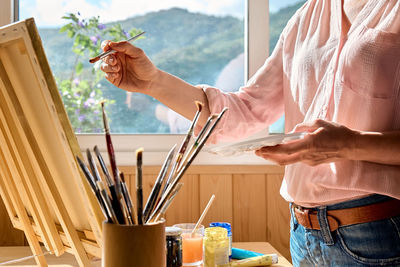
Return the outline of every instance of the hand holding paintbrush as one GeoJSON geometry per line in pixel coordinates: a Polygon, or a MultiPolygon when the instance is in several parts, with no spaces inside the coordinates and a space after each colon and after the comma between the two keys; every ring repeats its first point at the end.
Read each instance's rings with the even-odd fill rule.
{"type": "MultiPolygon", "coordinates": [[[[111,54],[116,53],[116,51],[111,49],[111,50],[106,51],[102,53],[95,57],[89,59],[90,64],[91,63],[94,63],[103,58],[111,54]]],[[[132,37],[125,41],[129,42],[132,42],[137,39],[146,32],[142,32],[132,37]]]]}

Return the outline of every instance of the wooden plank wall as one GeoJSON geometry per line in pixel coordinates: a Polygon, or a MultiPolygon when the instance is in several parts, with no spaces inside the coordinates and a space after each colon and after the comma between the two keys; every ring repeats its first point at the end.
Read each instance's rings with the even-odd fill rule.
{"type": "MultiPolygon", "coordinates": [[[[209,200],[212,194],[217,195],[215,200],[203,222],[205,226],[214,221],[223,221],[232,223],[233,242],[260,241],[269,241],[285,258],[290,259],[289,246],[289,222],[290,218],[288,205],[279,194],[279,190],[283,175],[283,167],[268,165],[264,166],[256,165],[229,165],[223,166],[218,165],[214,166],[191,166],[186,173],[182,180],[184,185],[166,214],[167,225],[186,222],[196,222],[209,200]]],[[[0,203],[0,246],[11,245],[25,245],[22,232],[13,229],[2,203],[0,203]]],[[[145,166],[143,170],[144,176],[144,198],[147,199],[160,168],[156,166],[145,166]]],[[[135,200],[135,167],[119,167],[124,173],[133,198],[135,200]]]]}

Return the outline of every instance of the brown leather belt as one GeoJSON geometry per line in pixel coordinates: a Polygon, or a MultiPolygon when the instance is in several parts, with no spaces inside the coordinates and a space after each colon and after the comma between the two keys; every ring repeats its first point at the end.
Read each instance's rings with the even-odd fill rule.
{"type": "MultiPolygon", "coordinates": [[[[400,200],[396,199],[363,206],[345,209],[331,210],[327,210],[327,217],[331,232],[335,230],[339,227],[343,226],[356,224],[369,222],[386,219],[400,215],[400,200]]],[[[300,224],[306,228],[311,229],[320,230],[320,227],[316,209],[302,207],[293,203],[292,208],[299,224],[300,224]]]]}

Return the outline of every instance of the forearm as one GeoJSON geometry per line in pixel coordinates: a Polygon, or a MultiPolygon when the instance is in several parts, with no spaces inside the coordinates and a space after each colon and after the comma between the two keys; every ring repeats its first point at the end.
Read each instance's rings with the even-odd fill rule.
{"type": "Polygon", "coordinates": [[[361,131],[355,133],[354,142],[354,146],[350,153],[350,159],[355,160],[360,160],[373,162],[378,163],[394,165],[400,165],[400,131],[384,132],[381,133],[377,132],[365,132],[361,131]]]}
{"type": "Polygon", "coordinates": [[[184,81],[174,76],[163,71],[159,71],[157,78],[153,80],[150,89],[145,93],[155,98],[167,106],[190,120],[192,120],[197,109],[194,102],[199,101],[204,104],[199,121],[200,125],[203,125],[206,121],[210,114],[207,97],[203,90],[187,83],[184,81]]]}

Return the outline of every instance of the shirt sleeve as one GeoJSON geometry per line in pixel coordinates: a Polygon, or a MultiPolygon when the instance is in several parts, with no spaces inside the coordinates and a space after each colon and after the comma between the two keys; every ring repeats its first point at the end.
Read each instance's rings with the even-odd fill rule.
{"type": "MultiPolygon", "coordinates": [[[[240,88],[239,92],[229,93],[225,93],[218,89],[213,87],[203,86],[203,89],[207,97],[211,114],[220,112],[226,106],[228,109],[208,140],[208,143],[216,143],[222,141],[228,142],[237,140],[246,137],[263,129],[278,119],[284,113],[283,84],[283,71],[282,56],[283,38],[282,34],[272,54],[264,64],[248,82],[245,86],[240,88]]],[[[197,134],[200,129],[196,129],[197,134]]]]}

